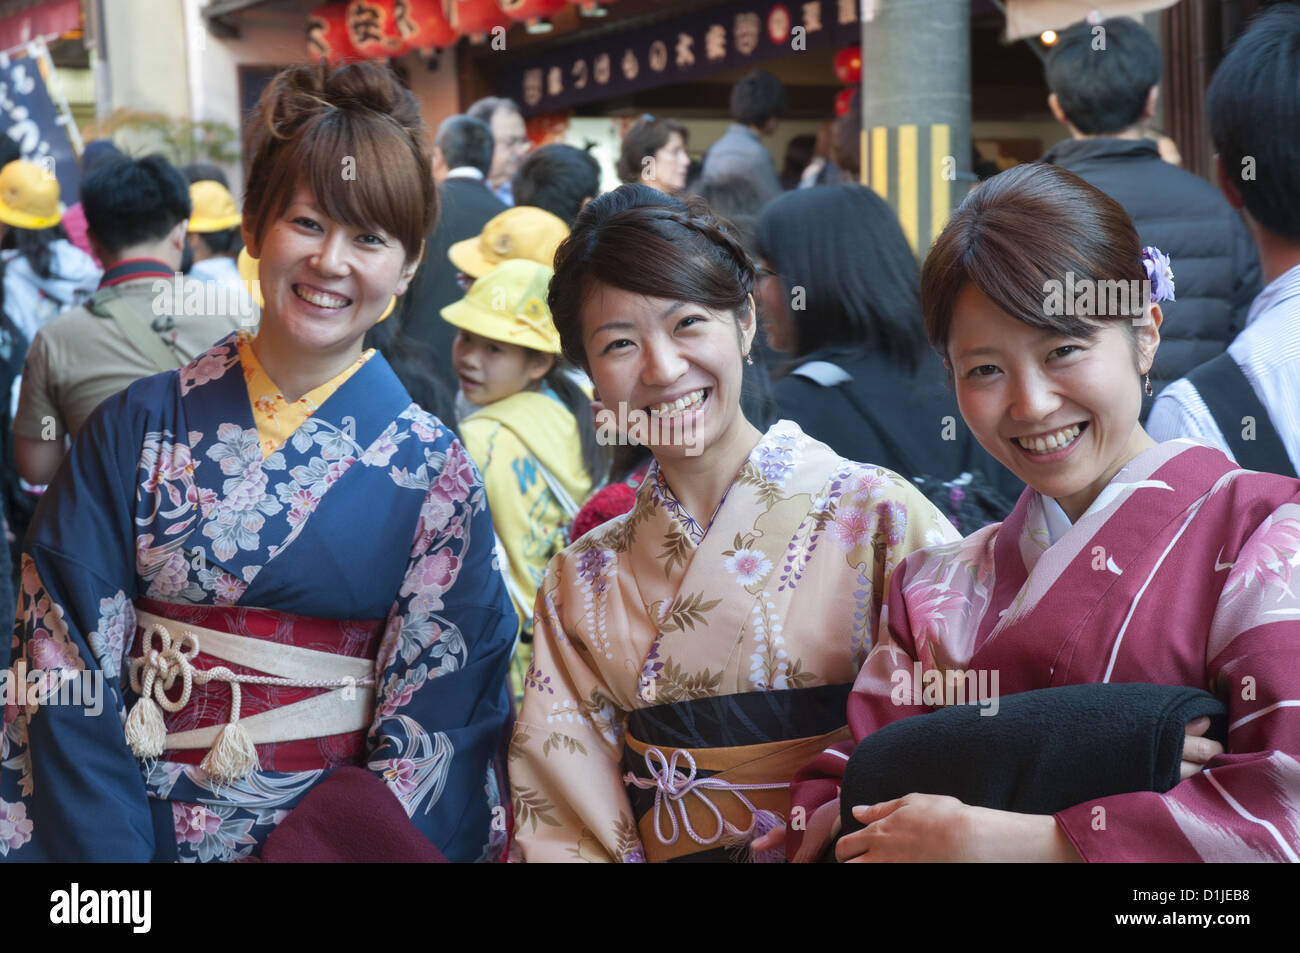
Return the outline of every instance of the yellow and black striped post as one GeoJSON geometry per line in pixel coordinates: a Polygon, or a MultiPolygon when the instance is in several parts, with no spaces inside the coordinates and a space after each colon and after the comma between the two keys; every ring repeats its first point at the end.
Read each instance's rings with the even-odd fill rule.
{"type": "Polygon", "coordinates": [[[922,259],[971,183],[969,0],[868,0],[862,24],[863,61],[861,179],[892,206],[915,253],[922,259]]]}

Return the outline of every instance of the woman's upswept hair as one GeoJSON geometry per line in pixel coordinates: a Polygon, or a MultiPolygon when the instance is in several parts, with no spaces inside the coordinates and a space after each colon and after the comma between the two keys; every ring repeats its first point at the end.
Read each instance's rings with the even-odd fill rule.
{"type": "Polygon", "coordinates": [[[789,308],[797,358],[829,349],[856,354],[876,351],[899,365],[915,371],[926,346],[920,315],[918,266],[902,229],[888,204],[868,188],[854,184],[794,189],[768,203],[759,220],[758,241],[760,253],[780,278],[789,301],[799,288],[802,308],[789,308]]]}
{"type": "Polygon", "coordinates": [[[1131,219],[1118,202],[1067,170],[1044,162],[1016,166],[981,183],[962,202],[931,249],[921,270],[921,305],[930,344],[946,358],[954,303],[967,284],[974,285],[1002,310],[1034,328],[1090,340],[1106,321],[1119,321],[1131,332],[1146,303],[1139,295],[1126,295],[1127,308],[1117,313],[1074,315],[1051,305],[1052,288],[1084,287],[1081,283],[1124,282],[1126,294],[1133,281],[1138,289],[1147,278],[1140,243],[1131,219]]]}
{"type": "Polygon", "coordinates": [[[564,356],[578,367],[589,367],[583,340],[581,313],[584,302],[598,284],[640,295],[689,302],[717,311],[742,311],[755,284],[755,267],[738,240],[727,231],[700,200],[683,203],[641,184],[628,184],[591,200],[579,215],[572,230],[555,254],[555,274],[549,287],[548,304],[560,337],[564,356]]]}
{"type": "Polygon", "coordinates": [[[308,184],[320,209],[332,219],[352,227],[382,229],[402,243],[409,261],[416,257],[437,216],[437,195],[432,176],[427,133],[415,99],[388,69],[368,61],[334,68],[322,60],[319,64],[289,68],[277,75],[262,95],[250,124],[251,161],[245,194],[244,217],[258,243],[271,223],[283,213],[300,181],[308,184]]]}

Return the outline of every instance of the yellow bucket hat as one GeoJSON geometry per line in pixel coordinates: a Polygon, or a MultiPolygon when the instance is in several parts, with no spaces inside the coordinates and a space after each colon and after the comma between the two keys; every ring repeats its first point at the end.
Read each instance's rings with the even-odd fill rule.
{"type": "Polygon", "coordinates": [[[0,222],[23,229],[41,229],[50,227],[60,222],[63,210],[60,203],[59,184],[55,176],[47,172],[45,167],[35,162],[20,159],[8,163],[0,172],[0,222]]]}
{"type": "Polygon", "coordinates": [[[569,233],[567,225],[558,216],[537,207],[519,206],[498,214],[486,224],[479,236],[454,243],[447,252],[450,260],[463,272],[475,278],[481,278],[504,261],[512,259],[526,259],[549,267],[553,266],[556,249],[569,233]]]}
{"type": "Polygon", "coordinates": [[[207,233],[223,231],[239,226],[242,220],[241,214],[230,192],[220,182],[205,180],[190,184],[190,195],[192,210],[188,228],[191,233],[207,233]]]}
{"type": "MultiPolygon", "coordinates": [[[[238,272],[257,305],[259,309],[264,308],[264,299],[260,290],[260,273],[259,260],[252,257],[245,246],[240,252],[237,261],[238,272]]],[[[376,323],[381,322],[390,316],[398,302],[395,294],[376,323]]]]}
{"type": "Polygon", "coordinates": [[[560,339],[546,302],[547,291],[553,272],[551,268],[526,258],[507,260],[474,282],[464,298],[442,309],[442,317],[449,323],[479,336],[552,354],[561,353],[560,339]]]}

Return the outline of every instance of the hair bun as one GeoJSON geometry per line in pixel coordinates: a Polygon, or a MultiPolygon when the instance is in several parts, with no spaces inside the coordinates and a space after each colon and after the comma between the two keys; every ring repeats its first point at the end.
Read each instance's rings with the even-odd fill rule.
{"type": "Polygon", "coordinates": [[[273,79],[269,95],[264,96],[264,122],[273,136],[288,139],[304,123],[332,109],[367,111],[389,116],[405,129],[412,129],[422,125],[418,105],[411,92],[402,87],[390,70],[375,63],[365,62],[350,64],[334,69],[323,58],[319,63],[288,68],[273,79]]]}

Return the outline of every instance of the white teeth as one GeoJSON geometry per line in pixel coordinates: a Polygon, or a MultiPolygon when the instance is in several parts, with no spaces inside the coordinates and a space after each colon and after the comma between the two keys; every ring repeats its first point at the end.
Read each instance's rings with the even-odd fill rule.
{"type": "Polygon", "coordinates": [[[704,400],[705,390],[701,389],[670,402],[652,406],[648,408],[650,416],[669,419],[679,416],[683,413],[696,407],[704,400]]]}
{"type": "Polygon", "coordinates": [[[1016,438],[1018,444],[1025,449],[1035,453],[1043,454],[1064,448],[1072,443],[1082,433],[1079,424],[1042,437],[1028,438],[1016,438]]]}
{"type": "Polygon", "coordinates": [[[326,293],[314,292],[299,288],[294,288],[295,293],[304,300],[317,306],[328,308],[338,308],[347,305],[350,299],[343,296],[339,296],[326,293]]]}

